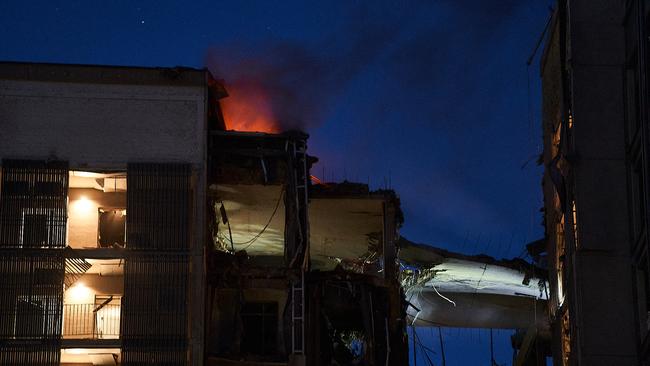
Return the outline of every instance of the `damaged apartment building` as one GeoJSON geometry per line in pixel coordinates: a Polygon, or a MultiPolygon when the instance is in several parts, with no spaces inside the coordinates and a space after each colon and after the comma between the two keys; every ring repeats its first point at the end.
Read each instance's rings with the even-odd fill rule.
{"type": "Polygon", "coordinates": [[[398,197],[391,191],[370,192],[365,184],[313,184],[308,170],[317,159],[307,154],[307,136],[299,132],[272,134],[226,131],[218,100],[228,93],[207,71],[183,68],[142,68],[19,63],[0,63],[0,365],[256,365],[407,364],[406,311],[397,262],[398,229],[402,220],[398,197]]]}

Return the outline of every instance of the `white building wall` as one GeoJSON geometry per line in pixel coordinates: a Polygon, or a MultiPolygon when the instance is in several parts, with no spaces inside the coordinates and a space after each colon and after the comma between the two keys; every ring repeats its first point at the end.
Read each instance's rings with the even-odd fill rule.
{"type": "Polygon", "coordinates": [[[69,161],[72,167],[122,165],[128,161],[163,162],[185,162],[200,163],[204,160],[206,111],[205,87],[200,86],[88,84],[55,82],[0,80],[0,158],[30,158],[39,159],[50,157],[69,161]]]}

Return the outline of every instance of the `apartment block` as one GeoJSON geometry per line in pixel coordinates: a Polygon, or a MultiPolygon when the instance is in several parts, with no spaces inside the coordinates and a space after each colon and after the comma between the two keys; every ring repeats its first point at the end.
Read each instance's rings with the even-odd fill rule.
{"type": "Polygon", "coordinates": [[[21,365],[328,365],[332,363],[403,364],[408,357],[404,303],[396,266],[398,230],[402,220],[398,197],[391,191],[370,192],[365,184],[314,184],[308,170],[317,159],[307,154],[307,135],[298,131],[275,134],[226,131],[218,100],[228,93],[206,70],[18,63],[0,63],[0,364],[21,365]]]}
{"type": "Polygon", "coordinates": [[[549,313],[553,334],[554,365],[645,365],[648,361],[648,254],[647,175],[648,169],[647,26],[650,7],[646,1],[625,1],[559,1],[550,24],[545,50],[541,61],[542,95],[543,162],[545,167],[543,183],[544,201],[544,222],[549,263],[550,300],[549,313]]]}

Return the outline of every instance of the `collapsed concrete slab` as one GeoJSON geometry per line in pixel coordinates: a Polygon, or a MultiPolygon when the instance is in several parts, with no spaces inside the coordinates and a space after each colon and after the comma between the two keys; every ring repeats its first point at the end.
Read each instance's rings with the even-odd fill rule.
{"type": "Polygon", "coordinates": [[[403,266],[401,282],[406,294],[407,310],[410,324],[417,326],[469,327],[474,328],[527,328],[533,324],[542,329],[548,329],[548,320],[546,315],[547,285],[543,271],[529,263],[520,259],[508,260],[498,260],[484,255],[468,256],[414,243],[402,238],[400,242],[400,256],[403,266]]]}

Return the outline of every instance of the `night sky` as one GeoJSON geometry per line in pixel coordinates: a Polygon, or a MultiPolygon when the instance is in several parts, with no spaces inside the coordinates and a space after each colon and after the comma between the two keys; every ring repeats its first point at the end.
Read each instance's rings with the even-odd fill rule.
{"type": "MultiPolygon", "coordinates": [[[[5,1],[0,1],[0,60],[110,65],[207,67],[228,86],[261,88],[267,97],[266,106],[283,128],[302,128],[310,134],[310,153],[321,158],[312,173],[327,181],[351,180],[370,184],[372,188],[393,187],[400,195],[406,222],[400,233],[411,240],[469,254],[486,253],[496,257],[520,256],[526,243],[542,237],[541,167],[535,164],[541,148],[539,64],[525,65],[548,18],[553,0],[490,0],[285,2],[195,1],[185,3],[166,1],[5,1]]],[[[448,365],[489,365],[489,331],[445,330],[445,349],[448,365]]],[[[497,363],[511,365],[510,331],[495,332],[497,363]]],[[[431,354],[433,362],[440,365],[437,331],[419,330],[422,340],[439,354],[431,354]]]]}

